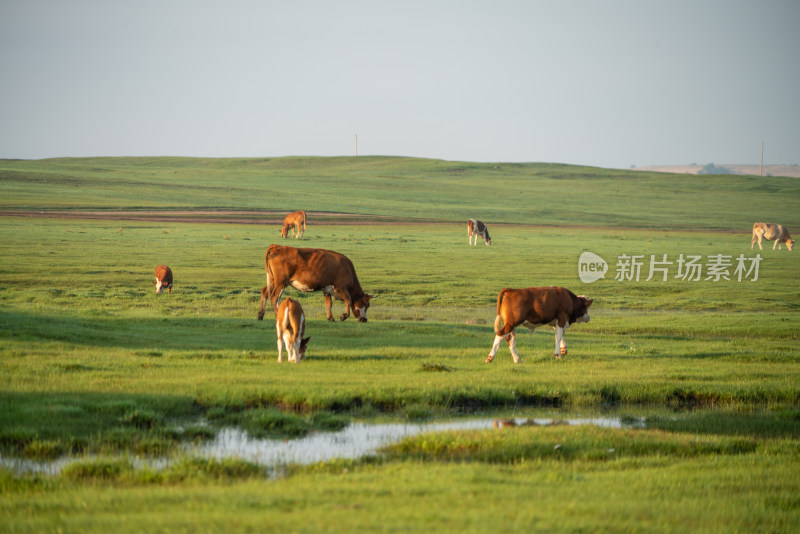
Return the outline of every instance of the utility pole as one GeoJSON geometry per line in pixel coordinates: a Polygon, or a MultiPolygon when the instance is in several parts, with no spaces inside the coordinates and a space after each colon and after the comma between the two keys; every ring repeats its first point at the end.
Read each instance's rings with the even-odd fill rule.
{"type": "Polygon", "coordinates": [[[764,143],[762,140],[761,147],[761,155],[760,172],[760,176],[763,176],[763,163],[764,147],[764,143]]]}

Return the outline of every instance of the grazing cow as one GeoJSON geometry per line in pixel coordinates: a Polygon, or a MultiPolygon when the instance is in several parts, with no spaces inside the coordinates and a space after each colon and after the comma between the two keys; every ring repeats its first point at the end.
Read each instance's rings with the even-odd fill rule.
{"type": "Polygon", "coordinates": [[[348,319],[351,310],[360,322],[367,322],[367,310],[373,296],[363,293],[352,262],[345,256],[337,252],[321,249],[287,247],[273,244],[266,250],[265,263],[267,285],[262,289],[258,320],[263,319],[267,298],[277,314],[277,302],[286,287],[290,285],[299,291],[308,292],[321,290],[324,295],[327,317],[329,321],[334,321],[331,310],[332,296],[345,302],[345,311],[340,320],[348,319]]]}
{"type": "Polygon", "coordinates": [[[281,303],[276,314],[277,345],[278,351],[278,362],[282,362],[282,354],[284,344],[287,350],[289,362],[297,363],[304,359],[306,348],[310,337],[303,338],[305,331],[305,322],[304,313],[302,307],[298,301],[291,298],[286,298],[281,303]]]}
{"type": "Polygon", "coordinates": [[[564,330],[574,323],[589,322],[588,308],[592,304],[592,300],[582,296],[576,296],[570,291],[561,287],[534,287],[523,289],[504,288],[499,294],[497,304],[497,314],[494,325],[496,337],[485,363],[492,362],[502,340],[506,339],[515,363],[519,363],[520,358],[516,350],[516,328],[521,325],[527,327],[533,332],[537,327],[548,325],[555,327],[555,357],[560,358],[567,353],[564,337],[564,330]]]}
{"type": "Polygon", "coordinates": [[[284,218],[283,225],[281,232],[281,238],[287,238],[290,229],[292,232],[292,238],[301,238],[304,234],[306,223],[306,215],[305,211],[296,211],[289,214],[284,218]]]}
{"type": "Polygon", "coordinates": [[[173,283],[173,275],[171,270],[168,266],[160,265],[155,270],[155,281],[153,282],[156,287],[156,294],[160,294],[165,288],[170,294],[173,283]]]}
{"type": "Polygon", "coordinates": [[[471,219],[468,222],[468,237],[470,246],[473,246],[473,235],[474,237],[474,245],[477,245],[478,236],[481,236],[484,240],[487,246],[491,246],[491,240],[486,225],[482,221],[471,219]]]}
{"type": "Polygon", "coordinates": [[[776,245],[780,251],[783,243],[785,243],[789,251],[793,250],[794,240],[792,240],[786,227],[778,224],[768,223],[754,223],[751,244],[751,250],[753,250],[756,239],[760,249],[763,250],[762,243],[762,238],[768,240],[776,240],[773,246],[773,250],[775,250],[776,245]]]}

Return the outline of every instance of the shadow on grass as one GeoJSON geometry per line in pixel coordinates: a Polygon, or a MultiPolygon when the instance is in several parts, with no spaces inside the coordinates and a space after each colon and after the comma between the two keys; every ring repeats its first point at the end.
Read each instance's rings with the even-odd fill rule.
{"type": "MultiPolygon", "coordinates": [[[[157,317],[151,318],[58,316],[15,311],[0,311],[0,341],[7,340],[21,342],[55,342],[85,346],[155,351],[168,350],[220,351],[227,350],[261,351],[275,344],[274,320],[269,317],[262,321],[238,318],[225,318],[157,317]]],[[[387,321],[374,321],[364,324],[351,319],[345,322],[309,321],[306,332],[316,340],[323,339],[330,350],[347,349],[358,346],[360,350],[390,346],[396,347],[425,348],[442,345],[445,339],[448,347],[474,348],[476,336],[484,337],[485,327],[442,324],[410,324],[387,321]]],[[[383,359],[378,356],[365,356],[364,359],[383,359]]]]}

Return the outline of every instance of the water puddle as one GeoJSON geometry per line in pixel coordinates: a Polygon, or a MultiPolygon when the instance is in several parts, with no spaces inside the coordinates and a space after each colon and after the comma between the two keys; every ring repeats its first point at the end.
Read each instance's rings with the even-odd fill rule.
{"type": "MultiPolygon", "coordinates": [[[[526,425],[592,425],[611,428],[645,428],[644,419],[623,419],[610,417],[561,419],[537,418],[469,419],[441,422],[419,423],[352,423],[341,431],[314,433],[302,438],[281,440],[253,438],[238,428],[227,428],[220,431],[214,439],[199,445],[187,446],[183,452],[188,455],[219,460],[231,458],[237,458],[263,466],[269,473],[276,473],[283,467],[293,464],[305,465],[337,459],[355,459],[376,454],[383,447],[400,441],[404,438],[424,433],[458,430],[474,430],[526,425]]],[[[90,456],[71,456],[51,461],[43,462],[16,458],[0,457],[0,465],[19,473],[33,473],[57,476],[65,466],[74,462],[95,459],[90,456]]],[[[135,467],[163,468],[171,462],[167,459],[137,460],[133,461],[135,467]]]]}

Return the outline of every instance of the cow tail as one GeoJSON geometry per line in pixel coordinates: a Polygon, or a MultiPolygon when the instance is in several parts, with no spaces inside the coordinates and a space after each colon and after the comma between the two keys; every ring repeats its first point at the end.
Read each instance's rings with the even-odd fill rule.
{"type": "Polygon", "coordinates": [[[266,283],[268,291],[272,291],[274,276],[272,272],[269,260],[272,253],[276,250],[278,246],[273,244],[268,247],[265,258],[266,283]]]}
{"type": "Polygon", "coordinates": [[[503,327],[503,320],[500,312],[502,303],[505,293],[505,289],[500,292],[498,297],[497,306],[497,314],[494,323],[494,330],[496,335],[500,335],[500,332],[503,327]]]}
{"type": "Polygon", "coordinates": [[[289,329],[290,325],[290,304],[287,304],[287,305],[284,311],[283,317],[281,323],[282,323],[281,327],[282,331],[285,331],[289,329]]]}
{"type": "Polygon", "coordinates": [[[269,260],[272,252],[274,252],[277,247],[278,246],[273,244],[268,247],[265,257],[266,285],[261,289],[261,299],[257,316],[259,320],[262,320],[265,312],[266,302],[270,297],[272,291],[274,275],[272,273],[269,260]]]}

